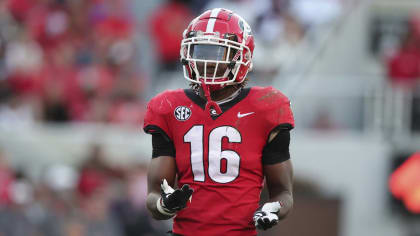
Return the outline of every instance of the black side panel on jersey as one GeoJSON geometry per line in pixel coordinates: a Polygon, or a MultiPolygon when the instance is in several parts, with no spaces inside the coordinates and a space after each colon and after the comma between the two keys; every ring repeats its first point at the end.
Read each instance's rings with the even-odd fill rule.
{"type": "Polygon", "coordinates": [[[262,161],[263,165],[267,165],[279,163],[290,159],[289,147],[290,141],[290,129],[292,128],[290,124],[287,125],[281,125],[272,130],[274,131],[278,131],[278,133],[271,142],[268,142],[265,146],[262,153],[262,161]]]}
{"type": "Polygon", "coordinates": [[[160,133],[153,133],[152,136],[152,148],[153,146],[152,158],[155,158],[161,156],[168,156],[175,157],[176,153],[176,151],[173,142],[164,137],[164,135],[160,133]]]}

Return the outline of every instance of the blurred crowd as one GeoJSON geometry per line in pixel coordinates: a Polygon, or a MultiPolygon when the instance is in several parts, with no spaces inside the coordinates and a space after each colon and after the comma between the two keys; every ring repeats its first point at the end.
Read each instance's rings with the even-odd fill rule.
{"type": "Polygon", "coordinates": [[[147,213],[145,206],[146,192],[146,167],[142,165],[133,165],[129,167],[116,167],[108,163],[100,146],[93,145],[89,154],[79,166],[75,167],[62,164],[47,166],[40,176],[35,178],[27,174],[24,169],[13,167],[7,162],[8,158],[4,152],[0,153],[0,236],[155,236],[164,235],[170,226],[165,222],[158,222],[151,219],[147,213]]]}
{"type": "Polygon", "coordinates": [[[8,0],[0,2],[0,71],[0,85],[1,95],[0,122],[9,121],[20,121],[28,123],[36,121],[58,122],[77,121],[115,122],[130,123],[139,122],[144,112],[143,93],[147,86],[147,80],[138,65],[138,56],[136,52],[136,42],[137,28],[136,21],[131,11],[131,1],[93,1],[35,0],[8,0]]]}
{"type": "MultiPolygon", "coordinates": [[[[255,76],[268,83],[283,69],[283,64],[295,58],[305,34],[312,28],[331,22],[340,15],[342,6],[347,0],[233,0],[162,0],[144,17],[139,17],[135,11],[141,9],[141,3],[130,0],[6,0],[0,3],[0,123],[20,122],[18,124],[30,124],[36,122],[96,122],[136,124],[142,121],[145,105],[150,88],[157,80],[164,81],[159,85],[165,85],[168,75],[161,72],[174,72],[180,79],[179,49],[183,31],[193,17],[205,10],[217,7],[224,7],[232,10],[243,16],[253,27],[258,47],[255,54],[255,76]],[[140,38],[149,40],[149,42],[140,42],[140,38]],[[142,68],[150,64],[151,68],[142,68]]],[[[146,5],[155,1],[141,1],[146,5]]]]}

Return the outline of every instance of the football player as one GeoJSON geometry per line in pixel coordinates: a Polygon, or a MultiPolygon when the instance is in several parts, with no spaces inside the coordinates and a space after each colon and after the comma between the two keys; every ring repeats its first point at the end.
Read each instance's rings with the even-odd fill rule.
{"type": "Polygon", "coordinates": [[[254,48],[254,41],[250,27],[245,20],[230,10],[217,8],[205,12],[193,20],[185,30],[180,53],[185,78],[191,83],[191,88],[166,91],[156,96],[149,102],[144,123],[144,131],[152,135],[153,154],[148,171],[148,186],[147,207],[154,218],[160,220],[174,218],[173,235],[196,236],[218,236],[222,235],[237,236],[257,235],[256,228],[265,230],[275,225],[288,214],[293,205],[292,188],[292,168],[289,151],[290,131],[295,125],[288,98],[272,87],[256,87],[246,88],[247,74],[252,68],[252,56],[254,48]],[[270,198],[268,202],[259,207],[260,195],[265,180],[270,198]]]}

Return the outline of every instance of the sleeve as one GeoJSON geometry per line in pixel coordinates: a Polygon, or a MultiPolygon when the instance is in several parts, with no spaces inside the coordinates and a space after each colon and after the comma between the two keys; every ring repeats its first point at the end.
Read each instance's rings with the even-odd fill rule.
{"type": "Polygon", "coordinates": [[[172,141],[168,140],[160,133],[153,133],[152,136],[152,148],[153,146],[152,158],[155,158],[161,156],[168,156],[175,157],[176,153],[174,145],[172,141]]]}
{"type": "Polygon", "coordinates": [[[267,109],[266,114],[266,119],[268,126],[268,134],[272,132],[272,131],[280,126],[282,129],[286,129],[290,130],[294,128],[294,119],[292,111],[290,107],[290,102],[288,98],[279,91],[275,90],[273,97],[276,97],[272,101],[271,106],[267,109]]]}
{"type": "Polygon", "coordinates": [[[162,95],[158,95],[158,96],[154,98],[148,103],[147,108],[146,114],[144,120],[143,128],[144,132],[150,134],[154,134],[158,133],[162,134],[167,141],[171,141],[172,137],[166,117],[166,112],[161,108],[164,107],[162,99],[162,95]]]}
{"type": "Polygon", "coordinates": [[[283,162],[290,159],[289,145],[290,143],[290,130],[280,126],[279,127],[275,129],[279,129],[277,134],[271,142],[268,142],[265,146],[262,153],[262,164],[265,165],[269,165],[283,162]]]}

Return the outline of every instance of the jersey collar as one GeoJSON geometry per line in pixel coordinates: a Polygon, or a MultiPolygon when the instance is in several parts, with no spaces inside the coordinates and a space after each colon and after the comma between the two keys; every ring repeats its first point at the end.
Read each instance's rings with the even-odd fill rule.
{"type": "MultiPolygon", "coordinates": [[[[216,116],[212,116],[213,120],[217,119],[220,116],[236,104],[243,100],[248,94],[250,92],[250,88],[243,88],[237,96],[231,100],[227,102],[219,104],[220,108],[221,108],[222,112],[220,115],[216,116]]],[[[184,92],[189,99],[190,99],[196,104],[203,109],[203,112],[205,110],[206,100],[198,95],[191,89],[184,89],[184,92]]]]}

